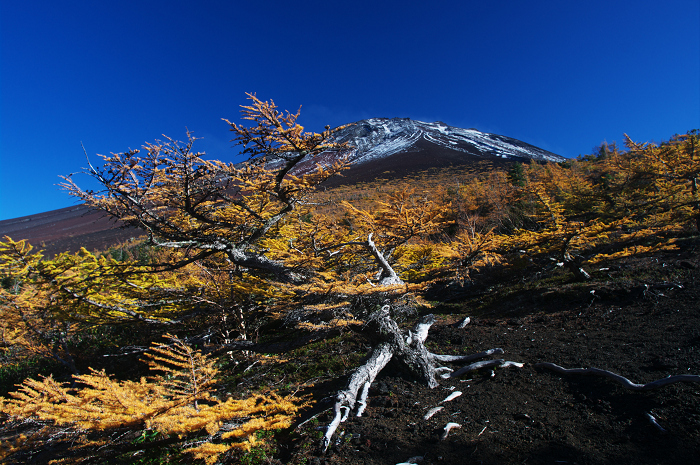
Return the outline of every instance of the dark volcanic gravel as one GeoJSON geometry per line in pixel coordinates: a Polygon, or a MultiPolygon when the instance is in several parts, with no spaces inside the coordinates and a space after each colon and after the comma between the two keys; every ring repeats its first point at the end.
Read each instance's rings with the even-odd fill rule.
{"type": "MultiPolygon", "coordinates": [[[[518,317],[478,319],[461,330],[451,325],[459,316],[441,321],[432,328],[427,341],[429,349],[439,353],[473,353],[496,347],[504,348],[503,359],[523,362],[525,367],[488,370],[441,382],[441,387],[431,390],[392,371],[380,376],[370,392],[369,406],[363,418],[351,418],[340,426],[333,446],[324,454],[305,457],[309,463],[396,464],[409,461],[426,464],[492,464],[515,463],[542,464],[583,464],[698,463],[700,456],[700,384],[675,384],[644,392],[628,390],[612,380],[596,376],[562,375],[533,366],[538,362],[552,362],[565,367],[595,367],[612,371],[640,384],[675,374],[700,374],[700,293],[692,263],[668,265],[689,268],[682,285],[632,286],[608,290],[602,285],[586,299],[547,299],[549,305],[536,313],[525,311],[518,317]],[[444,441],[440,438],[448,421],[460,424],[444,441]],[[427,421],[422,418],[430,408],[440,405],[445,407],[427,421]],[[439,403],[455,390],[463,394],[450,402],[439,403]],[[647,414],[653,415],[662,429],[652,424],[647,414]]],[[[330,414],[319,419],[322,425],[330,421],[330,414]]],[[[657,261],[648,266],[669,268],[657,261]]]]}

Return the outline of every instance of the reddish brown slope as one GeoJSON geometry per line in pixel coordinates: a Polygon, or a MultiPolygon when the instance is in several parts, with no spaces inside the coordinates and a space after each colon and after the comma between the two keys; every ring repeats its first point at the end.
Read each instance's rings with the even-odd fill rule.
{"type": "Polygon", "coordinates": [[[44,250],[46,255],[51,256],[61,252],[68,251],[74,252],[83,247],[91,251],[96,250],[103,250],[116,243],[140,236],[142,232],[134,228],[124,228],[119,223],[109,219],[102,212],[92,211],[85,206],[81,205],[8,220],[0,221],[0,237],[9,236],[14,240],[27,239],[31,245],[44,250]]]}
{"type": "Polygon", "coordinates": [[[378,178],[387,179],[396,179],[434,168],[461,167],[470,166],[479,172],[494,168],[503,168],[518,162],[529,162],[528,159],[514,157],[507,159],[489,156],[482,156],[475,153],[468,153],[456,150],[451,150],[425,140],[420,140],[413,146],[411,151],[403,152],[369,161],[352,167],[342,172],[342,175],[331,178],[323,184],[327,187],[332,187],[371,181],[378,178]]]}

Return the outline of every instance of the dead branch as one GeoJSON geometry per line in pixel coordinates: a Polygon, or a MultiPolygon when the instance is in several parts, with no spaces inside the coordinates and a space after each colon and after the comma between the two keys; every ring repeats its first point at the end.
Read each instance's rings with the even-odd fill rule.
{"type": "MultiPolygon", "coordinates": [[[[366,363],[355,370],[351,376],[346,389],[337,394],[334,408],[335,414],[327,429],[323,439],[323,448],[327,449],[338,426],[347,419],[355,404],[359,403],[358,417],[366,407],[366,394],[370,385],[391,359],[405,367],[410,374],[422,380],[431,388],[438,387],[437,377],[440,372],[453,370],[436,365],[440,362],[459,362],[481,358],[496,353],[502,353],[503,349],[494,349],[468,356],[449,356],[430,353],[424,345],[430,327],[435,321],[433,314],[424,316],[418,321],[413,330],[404,334],[390,315],[390,307],[386,304],[382,309],[371,316],[367,328],[371,338],[375,341],[375,345],[366,363]],[[361,388],[362,393],[358,402],[358,394],[361,388]]],[[[483,365],[494,366],[522,365],[515,362],[506,362],[502,360],[479,362],[483,365]]],[[[442,402],[446,402],[455,398],[461,393],[455,391],[442,402]]]]}
{"type": "Polygon", "coordinates": [[[567,369],[553,363],[546,362],[536,363],[534,367],[545,368],[561,374],[570,374],[593,375],[605,377],[613,380],[621,384],[627,389],[639,391],[644,391],[656,389],[666,385],[680,382],[693,383],[700,383],[700,375],[679,375],[671,376],[644,384],[637,384],[632,382],[628,379],[620,375],[607,370],[595,368],[575,368],[567,369]]]}

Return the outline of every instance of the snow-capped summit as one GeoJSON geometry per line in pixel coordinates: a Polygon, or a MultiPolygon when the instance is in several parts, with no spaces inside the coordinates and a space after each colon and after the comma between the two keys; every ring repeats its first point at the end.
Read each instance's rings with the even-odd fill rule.
{"type": "MultiPolygon", "coordinates": [[[[329,179],[325,184],[329,186],[370,180],[377,178],[400,177],[418,171],[439,167],[462,166],[485,161],[502,165],[513,162],[530,160],[560,162],[565,158],[527,143],[508,137],[479,131],[475,129],[465,129],[453,127],[441,122],[427,123],[406,118],[372,118],[351,124],[336,132],[329,142],[347,143],[349,149],[343,152],[350,163],[350,169],[343,171],[342,176],[329,179]]],[[[328,151],[308,160],[302,161],[294,170],[297,174],[312,171],[317,164],[322,166],[332,164],[340,154],[335,151],[328,151]]],[[[273,161],[267,165],[271,168],[282,161],[273,161]]]]}
{"type": "Polygon", "coordinates": [[[444,152],[446,150],[482,157],[517,158],[527,158],[536,160],[557,162],[564,161],[565,158],[521,141],[512,138],[479,131],[475,129],[465,129],[449,126],[441,122],[427,123],[406,118],[372,118],[352,124],[338,132],[334,138],[334,142],[346,142],[354,148],[350,156],[352,163],[356,165],[402,153],[424,152],[426,157],[430,157],[431,150],[444,152]]]}

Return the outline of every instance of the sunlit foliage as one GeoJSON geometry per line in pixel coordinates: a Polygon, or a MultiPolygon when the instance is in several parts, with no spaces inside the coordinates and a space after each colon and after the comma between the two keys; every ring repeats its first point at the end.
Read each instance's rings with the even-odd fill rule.
{"type": "Polygon", "coordinates": [[[304,405],[300,399],[275,395],[255,395],[242,399],[219,399],[214,392],[217,373],[215,362],[189,347],[176,337],[167,335],[168,341],[164,344],[154,344],[147,361],[154,376],[136,381],[117,381],[101,371],[74,377],[77,389],[58,383],[50,376],[40,380],[27,379],[17,392],[11,393],[12,398],[0,403],[0,411],[11,420],[28,420],[47,425],[36,429],[30,441],[23,444],[5,443],[0,445],[0,458],[5,459],[35,445],[37,441],[57,435],[67,442],[75,442],[70,448],[81,458],[80,449],[95,445],[93,439],[85,436],[85,432],[97,432],[111,440],[104,445],[102,454],[118,452],[126,439],[123,431],[151,431],[173,442],[189,440],[192,445],[183,450],[210,463],[215,463],[218,456],[231,449],[248,450],[257,443],[254,431],[289,427],[293,414],[304,405]]]}
{"type": "Polygon", "coordinates": [[[150,273],[143,266],[131,261],[118,262],[111,258],[95,255],[84,249],[75,254],[63,253],[52,259],[45,259],[40,252],[33,252],[32,246],[25,241],[14,241],[7,237],[0,244],[0,276],[6,285],[0,288],[0,299],[2,342],[5,347],[21,347],[27,351],[56,358],[76,374],[77,370],[67,347],[67,340],[77,331],[95,325],[127,321],[168,322],[192,308],[199,284],[193,276],[172,273],[167,276],[150,273]]]}

